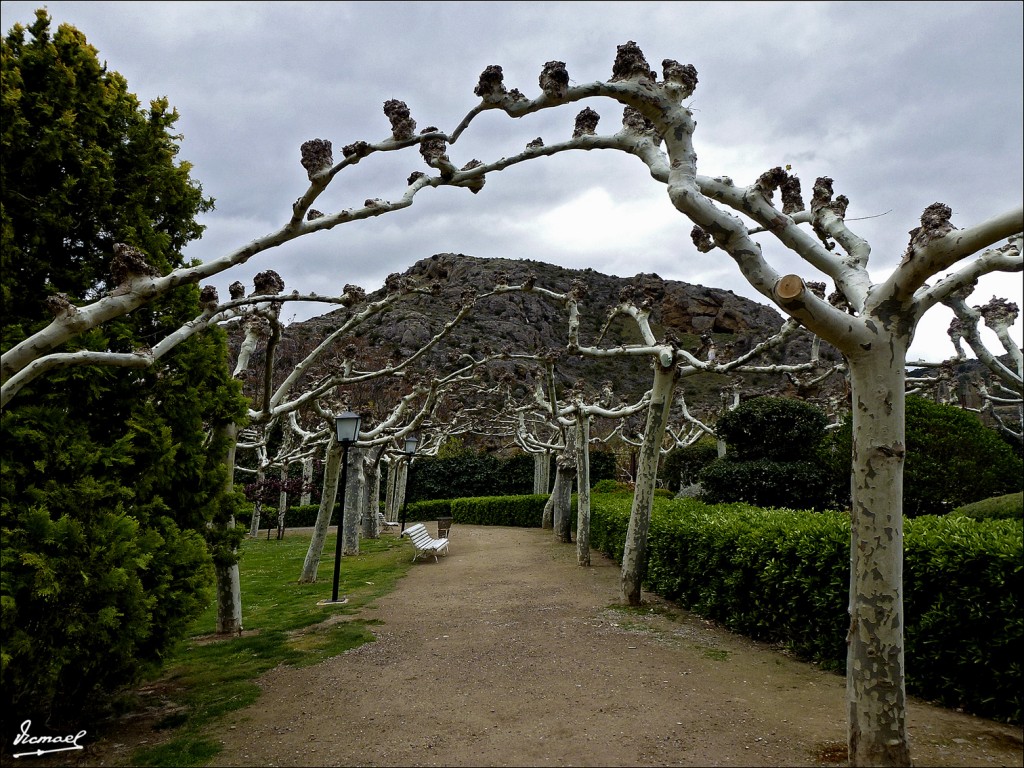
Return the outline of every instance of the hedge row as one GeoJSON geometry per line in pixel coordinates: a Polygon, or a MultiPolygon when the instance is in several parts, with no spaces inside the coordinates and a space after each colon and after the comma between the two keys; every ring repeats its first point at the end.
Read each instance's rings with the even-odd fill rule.
{"type": "MultiPolygon", "coordinates": [[[[754,639],[781,643],[802,657],[839,671],[845,668],[848,615],[850,521],[844,514],[766,510],[742,504],[708,505],[689,499],[668,502],[657,499],[651,523],[646,588],[754,639]]],[[[1020,649],[1024,644],[1024,625],[1019,596],[1024,594],[1024,524],[1019,520],[975,520],[960,516],[926,516],[905,521],[904,591],[907,688],[910,693],[983,716],[1020,723],[1022,699],[1020,649]]],[[[620,562],[629,516],[629,498],[595,495],[592,504],[592,545],[620,562]]]]}
{"type": "MultiPolygon", "coordinates": [[[[407,522],[416,522],[452,516],[454,521],[469,524],[522,526],[526,527],[539,526],[547,495],[535,496],[480,497],[469,499],[440,499],[411,502],[406,505],[405,514],[407,522]],[[460,505],[458,513],[455,509],[456,502],[474,502],[468,505],[460,505]]],[[[288,528],[315,526],[320,506],[313,504],[290,507],[286,514],[285,523],[288,528]]],[[[261,530],[277,526],[277,508],[264,508],[261,514],[261,530]]],[[[237,522],[248,528],[252,515],[251,509],[237,514],[237,522]]],[[[331,524],[335,524],[340,505],[336,503],[331,524]]]]}
{"type": "MultiPolygon", "coordinates": [[[[845,668],[848,615],[850,521],[846,514],[768,510],[744,504],[707,505],[692,499],[656,499],[651,522],[645,588],[754,639],[782,644],[801,657],[838,671],[845,668]]],[[[979,715],[1020,723],[1022,691],[1019,649],[1024,646],[1024,623],[1019,596],[1024,592],[1024,521],[1018,519],[973,519],[965,515],[923,516],[905,521],[904,592],[907,688],[910,693],[979,715]]],[[[538,527],[548,495],[461,498],[410,503],[406,510],[408,522],[451,516],[454,523],[538,527]]],[[[591,543],[593,547],[621,563],[632,499],[628,494],[592,495],[591,543]]],[[[290,528],[314,524],[317,506],[291,508],[287,520],[290,528]]]]}
{"type": "MultiPolygon", "coordinates": [[[[319,510],[319,505],[315,504],[291,506],[285,514],[285,524],[287,528],[302,527],[311,527],[315,525],[319,510]]],[[[270,527],[276,529],[278,512],[277,506],[263,507],[260,520],[260,529],[264,530],[270,527]]],[[[236,515],[236,522],[248,527],[251,523],[252,513],[251,504],[248,509],[236,515]]],[[[338,513],[339,506],[335,505],[334,516],[338,513]]]]}
{"type": "Polygon", "coordinates": [[[451,499],[451,512],[454,523],[481,525],[497,525],[519,527],[537,527],[541,525],[544,507],[550,495],[536,495],[483,497],[451,499]]]}

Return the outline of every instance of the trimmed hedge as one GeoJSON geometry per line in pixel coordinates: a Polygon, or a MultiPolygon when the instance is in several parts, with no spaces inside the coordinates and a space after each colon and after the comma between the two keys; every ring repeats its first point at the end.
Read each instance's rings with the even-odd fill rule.
{"type": "Polygon", "coordinates": [[[951,514],[967,516],[978,520],[987,519],[1024,519],[1024,492],[1017,492],[983,500],[962,506],[954,510],[951,514]]]}
{"type": "Polygon", "coordinates": [[[838,506],[831,491],[834,484],[832,472],[819,462],[810,460],[778,461],[767,458],[740,460],[727,455],[706,465],[699,477],[702,488],[702,497],[709,501],[722,503],[745,502],[762,507],[790,507],[800,509],[823,509],[838,506]]]}
{"type": "Polygon", "coordinates": [[[435,520],[441,517],[452,517],[452,499],[437,499],[411,502],[406,505],[405,514],[407,522],[418,522],[426,520],[435,520]]]}
{"type": "MultiPolygon", "coordinates": [[[[843,513],[765,509],[741,503],[710,505],[691,499],[671,500],[658,496],[652,514],[645,588],[754,639],[782,644],[801,657],[838,671],[845,669],[848,616],[850,519],[843,513]]],[[[904,578],[906,681],[910,693],[986,717],[1021,723],[1022,688],[1019,649],[1024,646],[1024,622],[1019,595],[1024,594],[1024,521],[1017,519],[973,519],[964,514],[905,519],[904,578]]],[[[429,520],[450,515],[457,524],[539,527],[547,495],[450,499],[409,503],[407,521],[429,520]]],[[[632,499],[630,493],[593,494],[590,545],[621,563],[632,499]]],[[[289,511],[288,526],[302,526],[302,514],[313,514],[308,526],[315,522],[316,505],[289,511]]]]}
{"type": "MultiPolygon", "coordinates": [[[[311,527],[315,525],[319,510],[319,505],[314,504],[289,507],[285,517],[286,528],[305,527],[311,527]]],[[[269,506],[265,505],[261,513],[260,530],[264,530],[269,526],[276,529],[278,511],[276,505],[269,506]]],[[[246,510],[236,515],[236,522],[242,524],[248,529],[252,518],[252,505],[248,504],[246,510]]],[[[332,519],[337,515],[339,507],[336,503],[332,519]]]]}
{"type": "Polygon", "coordinates": [[[550,495],[526,495],[524,496],[506,496],[463,498],[451,500],[451,512],[454,523],[481,525],[496,525],[520,527],[540,527],[544,507],[550,495]]]}
{"type": "MultiPolygon", "coordinates": [[[[799,655],[836,670],[845,669],[849,570],[850,521],[844,514],[766,510],[742,504],[712,505],[686,499],[669,502],[656,500],[650,531],[646,588],[752,638],[783,644],[799,655]]],[[[965,517],[924,517],[905,521],[904,589],[906,633],[907,685],[909,692],[987,717],[1020,722],[1022,698],[1019,650],[1024,644],[1024,621],[1018,596],[1024,593],[1024,524],[1018,520],[975,521],[965,517]]],[[[628,496],[594,496],[591,538],[594,547],[620,562],[630,512],[628,496]]]]}

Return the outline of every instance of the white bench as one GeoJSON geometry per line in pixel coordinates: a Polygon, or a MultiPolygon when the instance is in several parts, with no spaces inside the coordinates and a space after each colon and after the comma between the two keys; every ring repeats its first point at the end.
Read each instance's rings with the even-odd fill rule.
{"type": "Polygon", "coordinates": [[[433,555],[436,563],[438,554],[448,555],[448,538],[434,539],[421,522],[406,529],[401,535],[410,537],[415,547],[414,562],[422,555],[433,555]]]}
{"type": "Polygon", "coordinates": [[[385,517],[383,513],[379,512],[377,513],[378,521],[378,529],[381,530],[400,527],[401,523],[393,521],[388,521],[385,517]]]}

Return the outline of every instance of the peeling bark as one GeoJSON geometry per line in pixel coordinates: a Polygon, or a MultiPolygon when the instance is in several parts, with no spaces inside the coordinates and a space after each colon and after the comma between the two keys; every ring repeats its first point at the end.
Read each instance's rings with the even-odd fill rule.
{"type": "Polygon", "coordinates": [[[363,512],[363,506],[365,475],[363,456],[365,451],[361,447],[353,445],[349,450],[349,462],[351,470],[348,474],[343,503],[342,550],[343,556],[351,556],[359,554],[359,530],[363,512]]]}
{"type": "MultiPolygon", "coordinates": [[[[343,450],[332,433],[327,451],[320,506],[313,533],[299,578],[299,583],[316,583],[317,573],[336,500],[343,450]]],[[[341,527],[339,524],[339,536],[341,527]]]]}
{"type": "Polygon", "coordinates": [[[583,409],[578,409],[576,428],[577,460],[577,565],[586,566],[591,565],[590,552],[590,496],[589,463],[590,417],[583,409]]]}
{"type": "Polygon", "coordinates": [[[576,443],[574,430],[566,430],[566,444],[556,462],[556,476],[555,489],[552,493],[552,526],[556,539],[562,543],[571,543],[571,497],[573,480],[576,475],[577,462],[576,457],[576,443]]]}
{"type": "Polygon", "coordinates": [[[313,476],[313,461],[312,457],[305,457],[302,462],[302,468],[303,490],[300,497],[300,505],[307,506],[311,503],[311,492],[309,489],[313,476]]]}
{"type": "Polygon", "coordinates": [[[282,489],[279,494],[278,512],[277,521],[277,539],[280,540],[284,538],[286,516],[288,509],[288,495],[284,485],[288,479],[288,465],[286,461],[280,468],[279,477],[282,489]]]}
{"type": "Polygon", "coordinates": [[[636,474],[635,490],[622,561],[621,598],[624,603],[634,606],[640,605],[642,583],[646,569],[647,541],[661,445],[667,426],[674,389],[678,378],[678,371],[675,365],[666,368],[656,361],[654,383],[651,391],[650,404],[636,474]]]}
{"type": "Polygon", "coordinates": [[[534,476],[533,493],[536,495],[547,494],[550,490],[550,473],[551,457],[549,453],[545,451],[533,454],[534,468],[534,476]]]}
{"type": "MultiPolygon", "coordinates": [[[[238,560],[229,563],[220,558],[214,558],[217,602],[217,614],[216,633],[222,635],[242,633],[242,615],[238,560]]],[[[226,494],[232,494],[234,485],[233,480],[237,439],[237,426],[232,422],[221,428],[228,440],[228,446],[224,460],[227,470],[225,484],[226,494]]],[[[236,525],[233,514],[225,523],[226,530],[233,530],[236,525]]]]}
{"type": "Polygon", "coordinates": [[[847,665],[847,698],[849,717],[849,752],[852,765],[893,766],[911,765],[907,734],[904,653],[902,482],[905,456],[905,359],[907,339],[879,339],[892,354],[868,354],[850,359],[853,412],[853,443],[850,610],[847,665]]]}

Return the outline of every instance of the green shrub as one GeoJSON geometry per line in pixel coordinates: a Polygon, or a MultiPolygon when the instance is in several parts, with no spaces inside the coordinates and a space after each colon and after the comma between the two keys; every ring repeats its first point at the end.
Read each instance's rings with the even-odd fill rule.
{"type": "Polygon", "coordinates": [[[454,523],[524,527],[540,527],[544,507],[549,497],[545,494],[535,495],[464,498],[454,499],[450,501],[451,514],[454,523]]]}
{"type": "Polygon", "coordinates": [[[716,435],[727,443],[729,452],[741,460],[769,459],[780,462],[802,460],[812,456],[817,445],[824,436],[827,417],[822,410],[808,403],[790,398],[759,396],[746,401],[721,416],[716,424],[716,435]]]}
{"type": "MultiPolygon", "coordinates": [[[[520,452],[508,457],[502,457],[484,452],[475,452],[454,443],[446,449],[443,456],[418,458],[411,466],[406,493],[410,502],[437,499],[468,498],[492,495],[512,496],[532,493],[534,478],[534,457],[520,452]]],[[[591,450],[590,455],[590,486],[602,480],[614,478],[616,473],[616,457],[611,450],[591,450]]]]}
{"type": "MultiPolygon", "coordinates": [[[[907,517],[929,514],[944,514],[958,507],[995,496],[1020,491],[1024,485],[1024,463],[995,431],[985,426],[974,414],[954,406],[940,405],[919,396],[909,395],[906,399],[906,436],[907,452],[903,480],[904,498],[902,507],[907,517]]],[[[851,449],[851,425],[848,417],[842,427],[827,438],[833,453],[841,463],[836,473],[849,482],[851,449]]]]}
{"type": "Polygon", "coordinates": [[[599,493],[603,494],[612,493],[625,493],[632,494],[633,490],[630,485],[611,479],[603,479],[594,484],[591,489],[593,493],[599,493]]]}
{"type": "Polygon", "coordinates": [[[838,506],[832,493],[833,484],[831,472],[816,461],[806,460],[782,462],[763,458],[749,461],[737,460],[728,455],[708,464],[701,473],[702,499],[710,503],[723,503],[744,502],[767,508],[821,509],[838,506]]]}
{"type": "MultiPolygon", "coordinates": [[[[285,528],[311,527],[315,525],[320,506],[316,504],[291,506],[285,514],[285,528]]],[[[263,531],[269,527],[276,529],[278,512],[276,506],[264,507],[261,513],[260,527],[263,531]]],[[[246,503],[246,510],[236,515],[236,521],[246,528],[251,524],[252,516],[252,503],[246,503]]],[[[332,516],[335,525],[340,506],[336,503],[332,516]]]]}
{"type": "Polygon", "coordinates": [[[962,515],[976,519],[1024,519],[1024,492],[1007,494],[986,499],[959,507],[952,513],[962,515]]]}
{"type": "Polygon", "coordinates": [[[621,563],[631,510],[632,496],[621,493],[595,494],[591,496],[591,516],[590,539],[591,547],[621,563]]]}
{"type": "Polygon", "coordinates": [[[824,509],[837,506],[834,491],[833,470],[818,459],[818,447],[825,435],[826,416],[820,408],[795,399],[762,396],[746,401],[720,418],[716,426],[717,435],[728,445],[727,454],[706,464],[699,476],[703,500],[712,503],[746,502],[764,507],[782,507],[794,509],[824,509]]]}
{"type": "MultiPolygon", "coordinates": [[[[802,657],[839,671],[845,667],[848,613],[850,521],[844,513],[761,509],[744,504],[708,505],[692,499],[656,500],[652,514],[645,587],[691,610],[758,640],[781,643],[802,657]]],[[[1022,700],[1019,649],[1024,643],[1024,621],[1018,596],[1024,593],[1024,523],[1020,520],[973,520],[965,516],[923,517],[906,522],[904,576],[907,691],[982,716],[1020,722],[1022,700]]],[[[591,536],[593,547],[621,562],[631,503],[623,494],[593,496],[591,536]]]]}
{"type": "Polygon", "coordinates": [[[407,522],[417,522],[427,520],[435,520],[441,517],[452,517],[451,499],[435,499],[412,502],[407,504],[405,510],[405,518],[407,522]]]}
{"type": "Polygon", "coordinates": [[[531,493],[533,489],[533,458],[525,453],[506,458],[501,458],[492,454],[474,452],[463,449],[452,455],[441,457],[422,457],[413,462],[409,472],[407,487],[407,497],[409,502],[433,499],[443,499],[473,497],[494,494],[510,495],[531,493]]]}
{"type": "Polygon", "coordinates": [[[1022,700],[1020,649],[1024,646],[1024,629],[1020,598],[1024,591],[1024,570],[1021,565],[1024,524],[1021,520],[976,520],[963,516],[922,516],[906,522],[904,573],[907,687],[914,694],[987,717],[1020,721],[1022,700]]]}
{"type": "Polygon", "coordinates": [[[617,475],[617,461],[615,453],[611,450],[597,449],[599,450],[591,449],[589,453],[589,466],[590,484],[592,488],[599,482],[607,480],[614,480],[617,475]]]}
{"type": "Polygon", "coordinates": [[[697,483],[701,472],[704,468],[718,457],[717,441],[711,438],[703,438],[695,444],[676,448],[669,452],[659,468],[659,478],[670,491],[677,493],[683,487],[697,483]]]}

